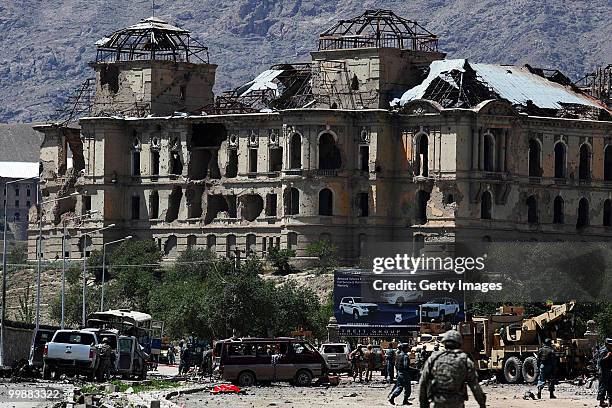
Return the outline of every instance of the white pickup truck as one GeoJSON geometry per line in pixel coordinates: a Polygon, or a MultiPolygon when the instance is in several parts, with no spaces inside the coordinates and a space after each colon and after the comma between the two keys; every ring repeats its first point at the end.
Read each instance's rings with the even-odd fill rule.
{"type": "Polygon", "coordinates": [[[96,347],[100,342],[95,332],[80,330],[59,330],[55,334],[50,342],[46,343],[43,353],[43,379],[50,379],[52,375],[57,379],[63,373],[76,375],[81,374],[85,374],[90,380],[94,379],[98,357],[96,347]]]}

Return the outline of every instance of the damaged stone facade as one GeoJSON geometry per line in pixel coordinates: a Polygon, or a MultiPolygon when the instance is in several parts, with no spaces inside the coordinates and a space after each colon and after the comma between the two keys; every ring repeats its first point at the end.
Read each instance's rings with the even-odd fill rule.
{"type": "MultiPolygon", "coordinates": [[[[224,101],[223,110],[204,107],[213,101],[214,66],[183,61],[149,61],[144,89],[161,89],[175,83],[180,93],[156,105],[158,90],[143,97],[143,113],[123,110],[124,103],[109,97],[110,83],[103,84],[101,72],[122,71],[114,95],[128,95],[141,69],[121,61],[96,62],[100,109],[95,116],[80,119],[78,128],[49,125],[36,127],[46,135],[41,152],[45,198],[56,198],[78,191],[81,195],[44,208],[45,259],[61,255],[61,226],[64,218],[97,210],[92,218],[66,223],[71,237],[67,251],[70,257],[130,234],[139,239],[154,239],[169,260],[188,247],[209,248],[220,256],[249,255],[264,256],[272,246],[296,249],[298,257],[305,257],[308,244],[323,238],[332,241],[345,262],[357,261],[368,242],[402,241],[423,242],[538,240],[600,240],[612,237],[612,126],[607,109],[600,114],[601,120],[528,114],[502,96],[466,107],[445,107],[437,100],[416,99],[390,108],[391,99],[420,84],[427,76],[429,63],[445,58],[434,46],[435,37],[427,34],[425,43],[400,38],[398,44],[374,47],[365,39],[357,48],[338,41],[335,33],[326,33],[335,45],[312,52],[310,91],[299,96],[308,100],[301,108],[248,110],[245,100],[224,101]],[[117,226],[86,239],[82,234],[112,223],[117,226]],[[186,95],[203,106],[196,109],[176,96],[186,95]],[[168,67],[181,79],[180,84],[167,76],[168,67]],[[191,86],[188,78],[201,78],[191,86]],[[69,155],[74,165],[66,166],[69,155]]],[[[359,18],[369,19],[398,17],[368,12],[359,18]]],[[[29,234],[32,257],[37,233],[33,227],[29,234]]]]}

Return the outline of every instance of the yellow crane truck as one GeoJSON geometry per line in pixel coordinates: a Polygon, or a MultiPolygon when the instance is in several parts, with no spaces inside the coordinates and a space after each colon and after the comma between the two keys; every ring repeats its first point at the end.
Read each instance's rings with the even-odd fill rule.
{"type": "Polygon", "coordinates": [[[574,338],[574,320],[572,312],[576,304],[572,302],[550,306],[548,311],[534,317],[525,317],[523,307],[503,306],[499,308],[496,314],[486,317],[474,317],[469,321],[460,323],[457,327],[463,338],[463,350],[472,356],[478,370],[494,372],[500,381],[510,383],[533,383],[538,380],[539,370],[537,362],[537,352],[547,337],[552,340],[558,359],[558,375],[569,376],[586,369],[587,361],[594,346],[591,340],[574,338]]]}

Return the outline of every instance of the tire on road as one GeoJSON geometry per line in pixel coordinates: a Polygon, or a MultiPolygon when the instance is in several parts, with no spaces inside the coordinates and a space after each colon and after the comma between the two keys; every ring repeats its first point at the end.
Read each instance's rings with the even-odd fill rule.
{"type": "Polygon", "coordinates": [[[300,369],[296,374],[294,381],[296,386],[304,387],[306,386],[310,386],[312,381],[313,376],[312,375],[310,371],[304,369],[300,369]]]}
{"type": "Polygon", "coordinates": [[[528,384],[532,384],[536,383],[539,375],[539,369],[536,357],[532,356],[527,358],[523,361],[522,368],[522,375],[524,382],[528,384]]]}
{"type": "Polygon", "coordinates": [[[237,384],[242,387],[245,387],[254,386],[256,382],[256,378],[253,372],[249,371],[243,371],[238,375],[237,380],[237,384]]]}
{"type": "Polygon", "coordinates": [[[52,371],[50,366],[46,364],[43,364],[43,373],[42,375],[44,380],[50,380],[51,378],[52,371]]]}
{"type": "Polygon", "coordinates": [[[504,366],[504,377],[507,383],[512,384],[516,384],[522,382],[522,364],[521,360],[517,357],[510,357],[505,361],[504,366]]]}

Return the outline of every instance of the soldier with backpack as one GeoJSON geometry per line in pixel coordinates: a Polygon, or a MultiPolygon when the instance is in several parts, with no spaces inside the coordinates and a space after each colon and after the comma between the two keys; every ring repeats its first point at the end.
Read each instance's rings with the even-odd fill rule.
{"type": "Polygon", "coordinates": [[[429,408],[432,401],[435,408],[463,408],[465,402],[468,398],[467,385],[471,388],[475,398],[481,408],[486,407],[486,396],[479,384],[474,364],[467,354],[460,350],[462,341],[460,333],[454,330],[444,333],[443,344],[446,350],[434,352],[425,363],[422,372],[419,386],[420,390],[420,408],[429,408]]]}
{"type": "Polygon", "coordinates": [[[394,399],[400,395],[404,391],[403,405],[412,405],[408,400],[411,394],[411,386],[409,372],[410,371],[409,345],[405,343],[400,346],[401,352],[395,359],[395,367],[397,371],[396,383],[391,392],[388,400],[391,405],[395,405],[394,399]]]}

